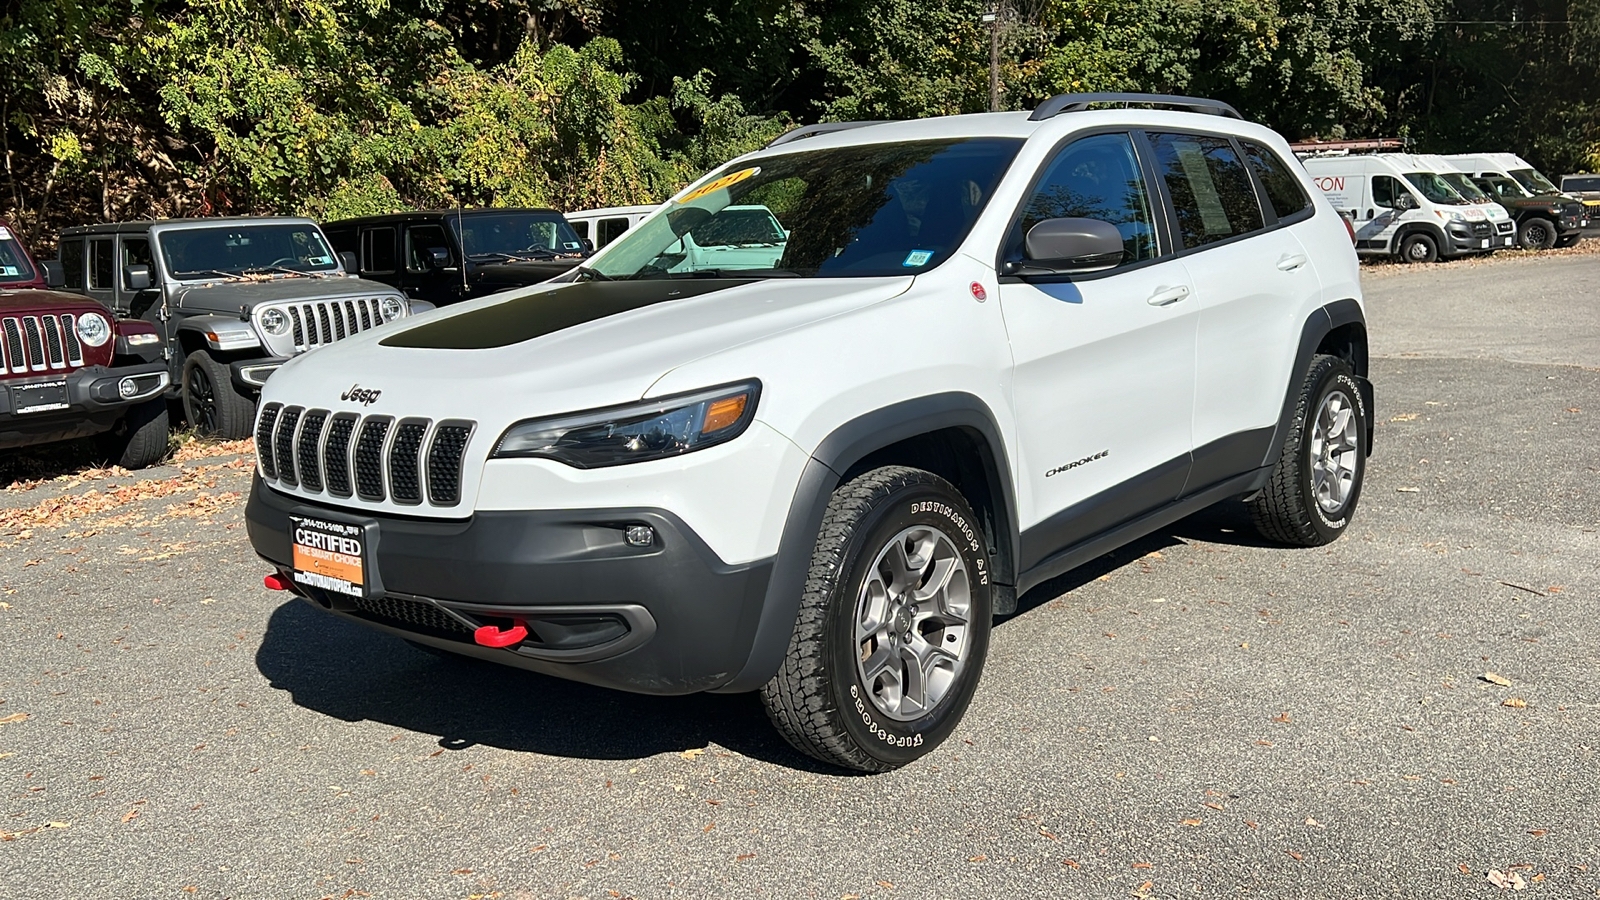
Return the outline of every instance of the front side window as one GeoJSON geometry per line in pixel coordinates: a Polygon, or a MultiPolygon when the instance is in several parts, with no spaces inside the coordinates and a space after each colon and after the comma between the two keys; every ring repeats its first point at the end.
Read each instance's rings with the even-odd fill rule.
{"type": "Polygon", "coordinates": [[[525,213],[505,212],[446,217],[448,226],[454,230],[468,259],[476,263],[488,263],[544,260],[567,256],[581,256],[583,249],[579,236],[561,216],[551,213],[525,213]]]}
{"type": "Polygon", "coordinates": [[[172,229],[161,232],[156,240],[166,268],[176,279],[212,278],[252,274],[299,274],[335,271],[338,267],[333,252],[316,226],[311,224],[259,224],[233,223],[228,225],[172,229]]]}
{"type": "Polygon", "coordinates": [[[780,154],[734,165],[710,177],[661,214],[629,230],[590,264],[598,276],[616,279],[691,277],[859,277],[918,274],[941,264],[960,246],[1022,144],[1017,139],[971,138],[868,144],[780,154]]]}
{"type": "Polygon", "coordinates": [[[1423,172],[1405,173],[1405,179],[1422,193],[1424,197],[1432,203],[1444,205],[1468,205],[1469,201],[1458,193],[1447,181],[1435,173],[1423,172]]]}
{"type": "Polygon", "coordinates": [[[143,237],[124,237],[121,241],[121,270],[123,274],[123,290],[131,290],[128,279],[128,267],[134,265],[141,265],[152,268],[152,280],[154,280],[152,261],[148,239],[143,237]]]}
{"type": "Polygon", "coordinates": [[[90,243],[90,265],[89,288],[93,290],[109,290],[113,288],[114,270],[114,256],[112,238],[94,238],[90,243]]]}
{"type": "Polygon", "coordinates": [[[85,251],[83,238],[70,238],[62,241],[59,256],[62,266],[65,286],[70,289],[82,290],[85,286],[85,251]]]}
{"type": "MultiPolygon", "coordinates": [[[[36,276],[27,254],[8,227],[0,226],[0,284],[26,282],[34,280],[36,276]]],[[[79,244],[79,275],[81,283],[81,244],[79,244]]]]}
{"type": "Polygon", "coordinates": [[[627,218],[613,218],[602,220],[598,224],[599,247],[606,246],[617,238],[628,229],[629,225],[627,218]]]}
{"type": "Polygon", "coordinates": [[[1123,237],[1125,254],[1122,265],[1155,258],[1158,252],[1148,191],[1128,134],[1107,134],[1082,138],[1067,147],[1047,166],[1008,240],[1007,260],[1021,260],[1026,233],[1041,221],[1058,218],[1090,218],[1113,224],[1123,237]]]}
{"type": "Polygon", "coordinates": [[[1396,199],[1400,195],[1409,193],[1395,178],[1385,175],[1378,175],[1373,177],[1372,185],[1373,201],[1376,206],[1388,209],[1394,208],[1396,199]]]}
{"type": "Polygon", "coordinates": [[[1280,221],[1310,208],[1311,201],[1291,167],[1269,149],[1250,142],[1242,142],[1242,146],[1252,168],[1266,193],[1267,199],[1280,221]]]}
{"type": "MultiPolygon", "coordinates": [[[[451,256],[448,240],[442,227],[435,225],[416,225],[406,228],[406,257],[408,270],[415,272],[428,271],[432,266],[431,250],[442,249],[451,256]]],[[[453,264],[453,259],[447,259],[445,266],[453,264]]]]}
{"type": "Polygon", "coordinates": [[[1157,167],[1162,173],[1172,200],[1179,230],[1185,248],[1194,248],[1264,228],[1262,213],[1251,181],[1242,161],[1227,138],[1181,134],[1151,134],[1150,139],[1155,149],[1157,167]]]}

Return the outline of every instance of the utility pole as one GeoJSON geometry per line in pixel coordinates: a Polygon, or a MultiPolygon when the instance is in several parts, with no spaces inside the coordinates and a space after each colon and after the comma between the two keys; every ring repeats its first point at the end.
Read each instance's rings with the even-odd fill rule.
{"type": "Polygon", "coordinates": [[[1001,0],[995,0],[995,5],[982,15],[980,21],[989,25],[990,31],[989,96],[989,111],[994,112],[1000,111],[999,49],[1000,6],[1001,0]]]}

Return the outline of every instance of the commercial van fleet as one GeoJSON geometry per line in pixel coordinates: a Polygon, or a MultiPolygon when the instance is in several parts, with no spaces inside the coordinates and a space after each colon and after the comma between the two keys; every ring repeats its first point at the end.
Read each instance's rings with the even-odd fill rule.
{"type": "Polygon", "coordinates": [[[1517,222],[1520,245],[1528,250],[1572,246],[1578,242],[1589,223],[1586,207],[1579,200],[1561,192],[1552,182],[1525,160],[1512,153],[1451,154],[1443,157],[1471,177],[1476,184],[1509,210],[1517,222]]]}
{"type": "Polygon", "coordinates": [[[1349,219],[1355,232],[1356,252],[1364,256],[1395,256],[1407,262],[1427,262],[1513,246],[1516,228],[1508,219],[1492,218],[1489,208],[1467,198],[1417,157],[1406,153],[1312,157],[1303,161],[1305,168],[1332,206],[1349,219]]]}

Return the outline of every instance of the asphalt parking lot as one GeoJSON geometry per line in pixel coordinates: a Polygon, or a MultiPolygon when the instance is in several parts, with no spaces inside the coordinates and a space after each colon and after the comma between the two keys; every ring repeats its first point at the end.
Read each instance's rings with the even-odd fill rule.
{"type": "Polygon", "coordinates": [[[980,693],[955,739],[903,771],[869,778],[824,771],[780,742],[753,696],[637,697],[430,655],[265,590],[240,519],[251,463],[237,454],[190,460],[136,476],[70,472],[0,492],[0,897],[470,898],[849,897],[1477,897],[1519,881],[1529,896],[1600,897],[1600,629],[1600,450],[1600,254],[1371,269],[1367,281],[1378,404],[1377,447],[1352,533],[1330,547],[1297,551],[1262,544],[1238,503],[1209,510],[1030,593],[1019,613],[998,625],[980,693]]]}

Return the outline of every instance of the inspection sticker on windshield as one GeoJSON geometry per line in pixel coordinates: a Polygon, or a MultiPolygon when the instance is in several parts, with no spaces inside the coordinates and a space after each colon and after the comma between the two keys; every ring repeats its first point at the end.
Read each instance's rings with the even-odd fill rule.
{"type": "Polygon", "coordinates": [[[919,267],[924,265],[934,256],[934,251],[917,249],[909,252],[902,265],[905,267],[919,267]]]}
{"type": "Polygon", "coordinates": [[[311,265],[330,265],[333,261],[331,257],[321,256],[315,257],[308,257],[307,262],[311,265]]]}
{"type": "Polygon", "coordinates": [[[686,203],[720,190],[752,177],[760,171],[760,167],[751,167],[723,176],[692,191],[680,199],[679,203],[686,203]]]}
{"type": "Polygon", "coordinates": [[[362,596],[364,589],[364,528],[359,525],[291,516],[290,527],[293,557],[293,579],[298,583],[353,596],[362,596]]]}
{"type": "Polygon", "coordinates": [[[11,277],[21,274],[17,266],[0,266],[0,275],[11,277]]]}

